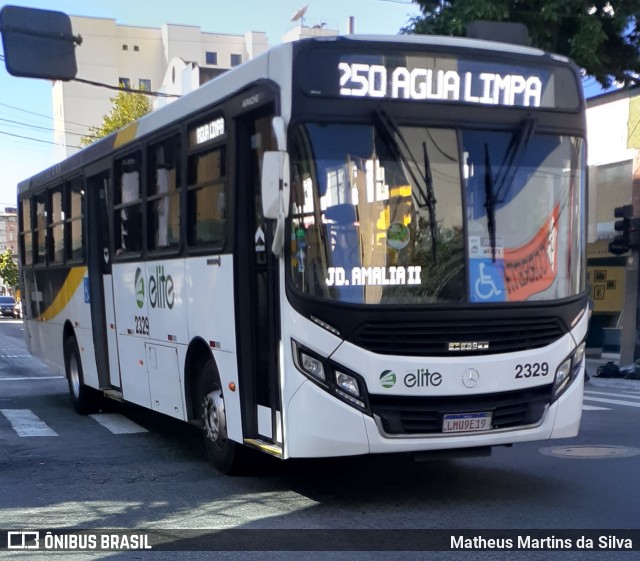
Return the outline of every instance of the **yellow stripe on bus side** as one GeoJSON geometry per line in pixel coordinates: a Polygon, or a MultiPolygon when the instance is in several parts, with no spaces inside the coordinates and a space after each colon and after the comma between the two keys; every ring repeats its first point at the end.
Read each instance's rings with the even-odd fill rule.
{"type": "Polygon", "coordinates": [[[55,297],[51,305],[36,319],[40,321],[49,321],[55,317],[66,307],[78,288],[87,271],[87,267],[77,267],[70,270],[61,288],[55,297]]]}
{"type": "Polygon", "coordinates": [[[117,132],[116,137],[114,143],[114,148],[117,148],[135,139],[137,134],[138,122],[133,122],[117,132]]]}

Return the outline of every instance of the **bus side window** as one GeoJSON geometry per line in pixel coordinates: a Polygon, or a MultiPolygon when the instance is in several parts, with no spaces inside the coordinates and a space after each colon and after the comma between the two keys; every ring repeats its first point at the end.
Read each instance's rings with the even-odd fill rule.
{"type": "Polygon", "coordinates": [[[225,195],[226,173],[225,151],[224,147],[219,147],[212,150],[189,157],[188,164],[188,214],[189,224],[188,228],[190,245],[213,244],[220,246],[224,245],[225,235],[226,203],[225,195]]]}
{"type": "Polygon", "coordinates": [[[52,245],[52,252],[53,262],[60,263],[64,262],[64,215],[62,199],[62,189],[58,187],[51,191],[51,221],[49,227],[50,236],[52,245]]]}
{"type": "Polygon", "coordinates": [[[84,241],[83,230],[83,207],[82,203],[84,194],[82,183],[82,179],[78,177],[72,180],[67,184],[65,210],[66,231],[65,236],[66,254],[67,260],[81,260],[84,256],[83,245],[84,241]]]}
{"type": "Polygon", "coordinates": [[[181,177],[180,168],[180,136],[176,135],[157,144],[150,146],[148,154],[147,205],[148,249],[152,251],[178,247],[180,242],[180,181],[181,177]]]}
{"type": "Polygon", "coordinates": [[[47,192],[43,192],[35,197],[35,208],[36,212],[35,217],[35,227],[34,231],[35,245],[35,250],[34,261],[37,263],[46,263],[48,258],[47,245],[47,225],[48,220],[47,207],[47,192]]]}
{"type": "Polygon", "coordinates": [[[31,198],[21,200],[20,231],[21,255],[23,265],[31,265],[33,262],[32,232],[31,215],[31,198]]]}
{"type": "Polygon", "coordinates": [[[142,226],[140,176],[141,162],[140,152],[136,152],[116,161],[116,169],[114,197],[114,248],[117,255],[128,253],[140,253],[142,249],[142,226]]]}

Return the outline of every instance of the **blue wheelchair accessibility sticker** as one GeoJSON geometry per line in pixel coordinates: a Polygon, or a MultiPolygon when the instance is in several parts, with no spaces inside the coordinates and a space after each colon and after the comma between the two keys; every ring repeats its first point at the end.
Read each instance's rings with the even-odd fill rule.
{"type": "Polygon", "coordinates": [[[489,258],[469,259],[470,269],[470,298],[472,302],[501,302],[506,301],[507,297],[504,281],[504,264],[502,259],[498,259],[494,262],[489,258]]]}
{"type": "Polygon", "coordinates": [[[88,277],[84,277],[83,279],[84,297],[84,302],[88,304],[90,301],[89,281],[88,277]]]}

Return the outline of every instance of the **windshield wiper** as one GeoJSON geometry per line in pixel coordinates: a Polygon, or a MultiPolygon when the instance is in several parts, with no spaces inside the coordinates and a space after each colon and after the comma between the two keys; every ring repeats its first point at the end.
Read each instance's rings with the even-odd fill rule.
{"type": "Polygon", "coordinates": [[[496,237],[495,214],[495,204],[494,183],[492,175],[492,171],[489,152],[489,148],[487,143],[485,143],[485,173],[484,180],[485,200],[484,204],[487,216],[487,227],[489,235],[492,258],[492,262],[496,262],[496,237]]]}
{"type": "Polygon", "coordinates": [[[420,195],[421,201],[416,197],[419,206],[428,208],[432,241],[432,250],[434,264],[437,256],[436,240],[437,241],[436,200],[426,142],[423,142],[423,170],[419,166],[412,152],[406,139],[399,128],[388,114],[383,110],[374,111],[374,124],[394,157],[400,161],[409,175],[420,195]],[[397,143],[395,136],[400,140],[402,147],[397,143]],[[418,176],[414,170],[417,170],[418,176]]]}
{"type": "Polygon", "coordinates": [[[427,196],[426,201],[429,213],[430,225],[430,230],[432,241],[432,251],[434,263],[435,265],[437,254],[437,250],[436,246],[437,238],[436,205],[437,201],[435,195],[431,170],[426,141],[423,141],[422,145],[423,149],[424,175],[425,184],[427,189],[427,196]]]}
{"type": "Polygon", "coordinates": [[[506,155],[495,181],[496,190],[495,197],[497,202],[502,202],[501,197],[502,193],[510,188],[527,146],[534,133],[537,122],[535,119],[524,119],[513,133],[506,155]]]}
{"type": "Polygon", "coordinates": [[[487,226],[490,239],[492,261],[496,262],[496,236],[495,209],[496,203],[501,203],[503,192],[506,193],[510,188],[530,139],[533,135],[537,123],[536,119],[524,119],[513,133],[505,158],[494,182],[491,167],[488,144],[485,144],[485,178],[484,182],[485,194],[485,207],[487,214],[487,226]]]}

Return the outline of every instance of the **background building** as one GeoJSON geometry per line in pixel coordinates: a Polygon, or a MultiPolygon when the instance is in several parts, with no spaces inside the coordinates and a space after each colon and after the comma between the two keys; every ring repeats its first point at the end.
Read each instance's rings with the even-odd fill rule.
{"type": "Polygon", "coordinates": [[[594,307],[587,346],[619,353],[621,341],[627,341],[629,345],[622,345],[630,351],[632,356],[621,356],[621,363],[633,362],[633,341],[635,337],[636,309],[638,301],[638,259],[630,254],[616,257],[608,252],[608,244],[616,234],[614,230],[614,208],[633,203],[636,216],[640,216],[640,87],[615,91],[589,99],[587,103],[587,114],[589,161],[589,207],[590,243],[588,247],[588,272],[594,307]]]}
{"type": "MultiPolygon", "coordinates": [[[[138,27],[118,24],[115,19],[71,16],[73,32],[82,36],[82,45],[76,49],[78,78],[115,86],[122,84],[128,87],[180,96],[192,91],[219,74],[267,51],[270,46],[265,32],[248,31],[243,35],[238,35],[204,32],[197,26],[166,24],[160,28],[138,27]]],[[[111,108],[115,91],[75,81],[56,81],[53,86],[54,141],[60,148],[59,159],[66,157],[80,150],[80,138],[88,133],[88,126],[99,126],[111,108]]],[[[339,32],[320,24],[311,26],[297,25],[281,39],[286,42],[310,37],[335,36],[339,32]]],[[[154,109],[171,102],[176,97],[155,97],[153,103],[154,109]]]]}
{"type": "MultiPolygon", "coordinates": [[[[5,207],[4,212],[0,212],[0,253],[4,253],[7,249],[11,250],[17,262],[18,247],[17,222],[17,208],[13,207],[5,207]]],[[[13,287],[6,286],[0,277],[0,295],[13,294],[13,287]]]]}
{"type": "MultiPolygon", "coordinates": [[[[76,51],[79,78],[116,86],[123,84],[128,87],[156,91],[165,90],[170,93],[183,93],[183,84],[193,87],[193,72],[185,84],[182,74],[183,70],[197,68],[198,85],[218,74],[266,51],[269,47],[266,33],[249,31],[243,35],[233,35],[203,32],[198,26],[165,24],[160,29],[117,24],[115,19],[71,16],[73,32],[82,36],[83,43],[76,51]]],[[[80,137],[87,134],[87,126],[98,126],[111,108],[110,98],[116,95],[114,91],[74,81],[66,82],[56,81],[52,89],[55,131],[54,141],[61,146],[61,158],[79,150],[80,137]]]]}
{"type": "Polygon", "coordinates": [[[6,207],[4,212],[0,212],[0,253],[2,253],[9,248],[16,256],[18,251],[17,220],[17,209],[14,207],[6,207]]]}

